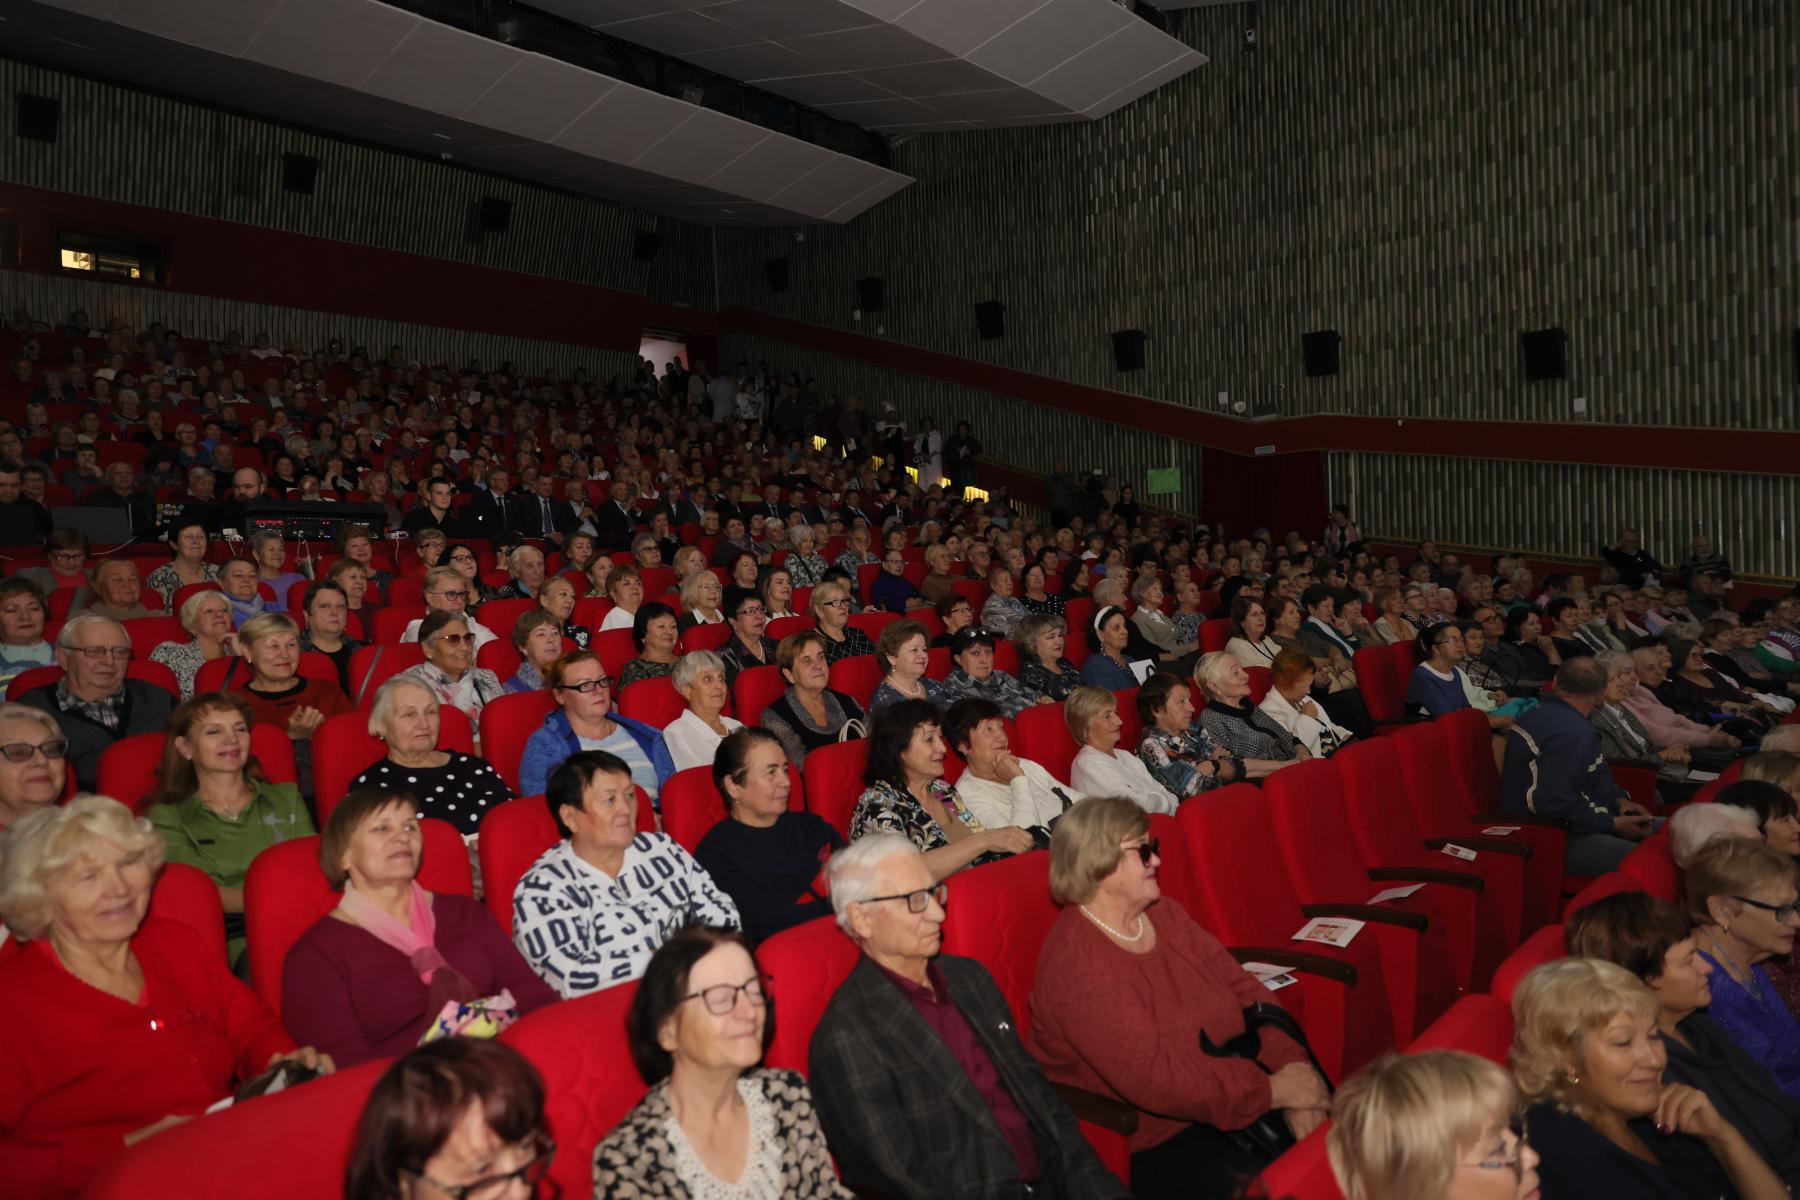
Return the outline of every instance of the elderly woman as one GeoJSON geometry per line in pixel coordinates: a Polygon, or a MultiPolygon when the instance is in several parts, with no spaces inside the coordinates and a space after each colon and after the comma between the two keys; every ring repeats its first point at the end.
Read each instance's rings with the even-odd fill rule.
{"type": "Polygon", "coordinates": [[[923,624],[909,618],[889,623],[881,631],[877,645],[877,656],[885,674],[872,695],[868,711],[872,717],[888,706],[906,700],[922,700],[941,707],[953,702],[957,697],[947,683],[929,677],[925,674],[929,661],[929,632],[923,624]]]}
{"type": "Polygon", "coordinates": [[[1419,630],[1405,617],[1405,596],[1398,588],[1385,587],[1376,591],[1374,603],[1379,613],[1370,626],[1377,640],[1382,646],[1415,640],[1419,630]]]}
{"type": "Polygon", "coordinates": [[[1062,595],[1048,591],[1051,579],[1043,562],[1034,562],[1027,565],[1021,575],[1019,601],[1029,614],[1062,617],[1065,611],[1066,601],[1062,595]]]}
{"type": "Polygon", "coordinates": [[[969,865],[1031,850],[1035,842],[1026,830],[1012,826],[989,830],[962,803],[955,788],[943,779],[945,752],[938,707],[926,700],[902,700],[874,719],[863,780],[866,786],[855,807],[848,832],[851,841],[878,830],[906,835],[922,854],[934,880],[941,880],[969,865]]]}
{"type": "Polygon", "coordinates": [[[1016,595],[1017,582],[1009,568],[997,565],[988,572],[987,581],[990,593],[981,610],[981,624],[1010,637],[1020,621],[1030,614],[1016,595]]]}
{"type": "Polygon", "coordinates": [[[622,670],[617,684],[620,689],[642,680],[671,676],[680,657],[678,620],[672,607],[660,602],[649,602],[640,606],[632,624],[632,638],[639,652],[622,670]]]}
{"type": "Polygon", "coordinates": [[[443,610],[431,610],[421,622],[418,640],[424,651],[426,661],[401,673],[403,677],[418,681],[430,689],[440,702],[461,709],[472,723],[477,722],[485,705],[503,694],[501,682],[492,671],[473,666],[477,643],[464,614],[443,610]]]}
{"type": "Polygon", "coordinates": [[[828,581],[815,586],[809,601],[809,610],[824,643],[828,661],[834,663],[848,657],[876,653],[876,645],[866,632],[848,624],[851,603],[849,590],[841,584],[828,581]]]}
{"type": "Polygon", "coordinates": [[[599,656],[591,651],[574,651],[556,660],[548,672],[549,691],[559,707],[528,740],[520,764],[520,781],[526,795],[542,794],[550,776],[565,759],[582,750],[604,750],[627,764],[635,782],[654,798],[675,769],[661,731],[617,714],[612,710],[613,680],[607,676],[599,656]]]}
{"type": "Polygon", "coordinates": [[[664,728],[663,737],[676,770],[712,765],[717,746],[727,735],[743,727],[742,723],[723,714],[730,692],[724,662],[711,651],[693,651],[683,656],[673,671],[672,682],[688,705],[684,712],[664,728]]]}
{"type": "Polygon", "coordinates": [[[971,627],[957,632],[950,648],[955,666],[946,685],[954,700],[973,697],[985,699],[998,705],[1009,720],[1028,707],[1055,703],[1049,696],[1031,691],[1019,680],[995,667],[995,645],[997,638],[995,632],[979,627],[971,627]]]}
{"type": "Polygon", "coordinates": [[[516,1195],[535,1195],[556,1152],[544,1120],[544,1084],[536,1069],[517,1051],[498,1041],[456,1037],[436,1040],[409,1051],[390,1066],[373,1086],[359,1120],[342,1192],[345,1200],[424,1200],[429,1196],[467,1197],[471,1200],[511,1200],[516,1195]]]}
{"type": "MultiPolygon", "coordinates": [[[[1787,788],[1765,780],[1741,778],[1719,790],[1712,799],[1715,803],[1744,810],[1754,819],[1758,836],[1772,849],[1790,858],[1800,855],[1800,809],[1793,795],[1787,788]]],[[[1790,754],[1780,758],[1795,759],[1790,754]]]]}
{"type": "Polygon", "coordinates": [[[755,943],[794,925],[829,913],[829,900],[817,883],[822,860],[845,843],[837,830],[816,814],[789,809],[791,783],[787,758],[778,739],[763,729],[748,728],[736,731],[721,743],[711,767],[715,786],[723,799],[728,819],[713,826],[695,849],[695,859],[736,904],[745,934],[755,943]]]}
{"type": "Polygon", "coordinates": [[[1770,1069],[1783,1091],[1800,1100],[1800,1027],[1774,988],[1762,963],[1773,958],[1787,958],[1794,950],[1796,928],[1800,928],[1794,859],[1762,843],[1744,838],[1719,837],[1703,845],[1688,864],[1685,881],[1687,910],[1696,923],[1700,953],[1713,968],[1709,1014],[1745,1049],[1770,1069]]]}
{"type": "Polygon", "coordinates": [[[234,962],[243,948],[244,876],[254,856],[271,845],[316,832],[297,785],[266,780],[251,753],[252,713],[245,700],[228,692],[197,696],[176,708],[169,721],[158,788],[150,794],[147,816],[163,840],[167,860],[197,867],[217,884],[226,917],[229,956],[234,962]]]}
{"type": "Polygon", "coordinates": [[[589,585],[584,598],[610,598],[609,585],[611,576],[616,567],[609,555],[597,554],[588,564],[583,573],[589,585]]]}
{"type": "Polygon", "coordinates": [[[1249,680],[1244,667],[1230,654],[1222,651],[1204,655],[1196,666],[1194,677],[1209,698],[1200,718],[1202,728],[1213,741],[1243,761],[1246,779],[1259,779],[1289,763],[1311,757],[1311,752],[1286,729],[1249,703],[1249,680]]]}
{"type": "Polygon", "coordinates": [[[1084,798],[1083,793],[1059,781],[1038,763],[1017,757],[1010,749],[1006,716],[997,704],[983,698],[967,698],[957,701],[943,714],[943,739],[964,761],[966,768],[958,782],[958,794],[968,810],[988,829],[1012,826],[1047,833],[1072,804],[1084,798]]]}
{"type": "Polygon", "coordinates": [[[1164,590],[1156,574],[1147,574],[1134,581],[1131,592],[1135,607],[1130,619],[1144,639],[1156,648],[1157,660],[1184,674],[1191,666],[1191,658],[1198,650],[1198,642],[1182,643],[1178,641],[1172,620],[1162,611],[1164,590]]]}
{"type": "Polygon", "coordinates": [[[1750,1200],[1780,1200],[1788,1191],[1733,1124],[1723,1118],[1705,1092],[1663,1079],[1667,1056],[1658,1028],[1661,1007],[1654,993],[1623,967],[1595,958],[1567,958],[1534,968],[1517,986],[1512,1002],[1516,1031],[1510,1058],[1528,1109],[1526,1135],[1539,1155],[1544,1196],[1712,1197],[1730,1195],[1750,1200]]]}
{"type": "Polygon", "coordinates": [[[511,635],[512,644],[521,657],[521,666],[503,685],[505,693],[512,694],[542,690],[545,686],[545,675],[549,666],[563,653],[563,638],[559,620],[550,612],[540,608],[521,614],[515,622],[511,635]]]}
{"type": "Polygon", "coordinates": [[[335,541],[341,557],[363,566],[368,581],[384,591],[393,583],[393,576],[376,565],[374,557],[374,534],[366,526],[344,525],[339,527],[335,541]]]}
{"type": "Polygon", "coordinates": [[[17,824],[30,813],[60,802],[66,785],[68,741],[53,716],[33,706],[0,701],[0,833],[17,824]]]}
{"type": "Polygon", "coordinates": [[[925,600],[934,605],[947,596],[954,594],[953,555],[949,547],[941,542],[927,545],[922,554],[928,570],[919,583],[918,592],[925,600]]]}
{"type": "Polygon", "coordinates": [[[704,553],[694,546],[684,546],[676,552],[671,563],[677,587],[695,574],[708,571],[704,553]]]}
{"type": "Polygon", "coordinates": [[[510,788],[486,759],[438,748],[441,726],[440,704],[434,691],[403,674],[384,682],[376,693],[368,715],[368,732],[386,745],[386,755],[352,781],[351,789],[382,788],[411,794],[419,815],[441,819],[456,827],[466,840],[477,835],[482,817],[491,808],[513,798],[510,788]]]}
{"type": "Polygon", "coordinates": [[[775,664],[778,643],[764,634],[769,618],[764,602],[756,591],[735,586],[727,589],[723,605],[730,629],[730,636],[718,652],[725,668],[728,686],[734,686],[739,674],[753,668],[775,664]]]}
{"type": "Polygon", "coordinates": [[[759,724],[777,739],[795,768],[802,768],[809,752],[846,739],[862,737],[866,729],[866,714],[852,697],[828,688],[829,668],[824,637],[816,631],[803,631],[783,639],[776,649],[776,661],[789,686],[783,694],[764,707],[759,724]]]}
{"type": "Polygon", "coordinates": [[[209,544],[208,526],[201,521],[177,519],[165,536],[172,555],[171,560],[151,570],[145,584],[161,596],[164,608],[172,608],[174,595],[184,586],[215,582],[218,577],[218,566],[205,560],[209,544]]]}
{"type": "Polygon", "coordinates": [[[811,528],[803,525],[795,528],[791,533],[792,549],[783,565],[789,571],[792,585],[797,588],[817,586],[829,564],[819,552],[816,537],[811,528]]]}
{"type": "Polygon", "coordinates": [[[1013,636],[1020,666],[1018,677],[1021,686],[1057,701],[1065,699],[1081,682],[1080,671],[1065,657],[1066,627],[1063,618],[1034,614],[1021,621],[1013,636]]]}
{"type": "Polygon", "coordinates": [[[1330,1101],[1328,1086],[1312,1066],[1298,1027],[1266,989],[1174,901],[1163,897],[1158,883],[1159,843],[1150,837],[1149,815],[1129,799],[1102,794],[1073,807],[1058,824],[1050,844],[1050,891],[1062,911],[1044,941],[1031,997],[1030,1048],[1051,1080],[1107,1095],[1138,1111],[1130,1175],[1132,1194],[1141,1198],[1236,1196],[1243,1180],[1270,1161],[1223,1136],[1269,1118],[1275,1132],[1304,1137],[1324,1120],[1330,1101]],[[1245,1046],[1242,1055],[1215,1052],[1227,1044],[1245,1046]]]}
{"type": "Polygon", "coordinates": [[[1098,610],[1087,634],[1091,653],[1081,669],[1081,679],[1085,685],[1102,687],[1110,691],[1119,691],[1138,686],[1137,661],[1129,658],[1132,629],[1129,619],[1122,608],[1109,605],[1098,610]]]}
{"type": "Polygon", "coordinates": [[[234,680],[227,680],[250,707],[254,723],[275,725],[283,729],[290,740],[308,742],[325,719],[352,710],[352,705],[336,682],[299,677],[300,635],[295,621],[278,613],[265,613],[246,622],[236,635],[247,669],[234,680]]]}
{"type": "Polygon", "coordinates": [[[1502,1067],[1476,1055],[1452,1050],[1430,1050],[1406,1055],[1386,1054],[1345,1082],[1333,1099],[1326,1149],[1337,1183],[1347,1200],[1384,1200],[1389,1197],[1412,1197],[1424,1200],[1532,1200],[1539,1196],[1538,1155],[1517,1130],[1518,1087],[1502,1067]]]}
{"type": "Polygon", "coordinates": [[[250,539],[250,547],[256,566],[256,576],[259,584],[269,586],[275,597],[270,609],[285,611],[288,607],[287,592],[294,584],[304,581],[307,577],[297,572],[285,569],[288,550],[283,534],[273,531],[255,533],[250,539]]]}
{"type": "Polygon", "coordinates": [[[0,875],[0,917],[25,946],[0,965],[0,991],[7,995],[10,1017],[0,1034],[0,1157],[9,1196],[72,1197],[102,1163],[147,1137],[201,1114],[241,1082],[290,1059],[329,1072],[331,1061],[310,1048],[300,1052],[283,1026],[194,931],[177,922],[145,918],[164,849],[150,825],[110,798],[83,795],[65,806],[41,809],[7,831],[0,875]]]}
{"type": "Polygon", "coordinates": [[[353,653],[364,644],[347,632],[351,609],[351,598],[344,588],[333,582],[327,581],[315,584],[307,590],[305,601],[305,631],[300,635],[299,646],[302,653],[317,652],[329,657],[335,666],[340,689],[348,696],[352,689],[349,667],[353,653]]]}
{"type": "Polygon", "coordinates": [[[689,577],[681,586],[679,596],[683,613],[679,621],[682,632],[697,625],[723,624],[727,619],[721,607],[723,588],[717,576],[709,570],[689,577]]]}
{"type": "Polygon", "coordinates": [[[759,570],[755,591],[763,603],[769,621],[797,616],[792,610],[792,601],[794,588],[788,568],[784,566],[765,566],[759,570]]]}
{"type": "Polygon", "coordinates": [[[567,578],[559,575],[545,579],[539,587],[536,596],[540,610],[548,613],[555,618],[561,636],[573,642],[577,648],[587,649],[591,638],[591,632],[586,626],[571,624],[570,620],[577,601],[576,588],[567,578]]]}
{"type": "Polygon", "coordinates": [[[606,614],[601,623],[601,631],[632,628],[637,611],[643,605],[645,592],[642,577],[636,567],[629,564],[618,564],[611,569],[606,582],[607,595],[614,605],[606,614]]]}
{"type": "Polygon", "coordinates": [[[1144,733],[1137,754],[1153,778],[1177,799],[1184,799],[1244,777],[1244,767],[1228,751],[1211,743],[1196,720],[1190,689],[1185,679],[1168,672],[1159,672],[1151,676],[1139,690],[1136,702],[1144,733]]]}
{"type": "Polygon", "coordinates": [[[233,627],[238,628],[247,620],[266,611],[276,611],[280,606],[269,603],[260,593],[257,568],[250,560],[234,558],[221,565],[218,584],[228,603],[233,627]]]}
{"type": "Polygon", "coordinates": [[[1790,1189],[1800,1185],[1800,1104],[1781,1090],[1767,1067],[1746,1051],[1704,1010],[1711,1002],[1711,964],[1697,952],[1693,920],[1680,909],[1640,891],[1609,895],[1575,912],[1565,925],[1564,940],[1571,956],[1606,960],[1625,968],[1647,985],[1660,1003],[1657,1026],[1668,1061],[1664,1078],[1705,1092],[1721,1115],[1733,1124],[1790,1189]]]}
{"type": "Polygon", "coordinates": [[[342,1067],[400,1054],[417,1044],[448,1002],[469,1002],[509,991],[521,1015],[555,1001],[555,994],[528,966],[480,902],[470,897],[430,893],[416,882],[424,847],[415,793],[378,787],[354,788],[331,813],[319,845],[319,862],[328,884],[342,895],[339,903],[295,942],[282,965],[282,1004],[285,1021],[297,1039],[317,1046],[342,1067]]]}
{"type": "Polygon", "coordinates": [[[562,840],[535,860],[514,890],[513,939],[533,969],[566,999],[638,979],[657,950],[678,927],[693,922],[736,928],[739,918],[735,904],[680,845],[663,833],[637,831],[638,806],[632,771],[626,762],[604,751],[580,750],[558,766],[546,785],[545,801],[562,840]]]}
{"type": "Polygon", "coordinates": [[[1314,757],[1327,756],[1352,738],[1352,731],[1336,724],[1310,693],[1315,676],[1315,669],[1310,657],[1300,650],[1284,649],[1276,657],[1270,669],[1270,690],[1257,708],[1288,732],[1314,757]]]}
{"type": "Polygon", "coordinates": [[[840,1184],[805,1081],[798,1073],[759,1067],[773,1030],[765,981],[744,934],[701,926],[676,932],[651,958],[625,1021],[632,1058],[651,1090],[597,1147],[594,1166],[596,1196],[780,1196],[811,1200],[849,1200],[853,1193],[840,1184]]]}
{"type": "Polygon", "coordinates": [[[194,692],[195,678],[200,667],[215,658],[239,655],[240,643],[234,630],[231,603],[222,592],[206,591],[193,594],[180,606],[179,621],[192,636],[188,642],[163,642],[152,649],[149,660],[168,666],[176,675],[182,699],[191,698],[194,692]]]}
{"type": "Polygon", "coordinates": [[[726,570],[732,586],[754,591],[759,570],[759,560],[757,555],[747,551],[733,555],[726,570]]]}
{"type": "Polygon", "coordinates": [[[1102,687],[1082,686],[1064,702],[1064,721],[1079,749],[1073,761],[1070,778],[1075,787],[1086,795],[1120,795],[1130,798],[1148,812],[1173,813],[1179,799],[1154,777],[1139,757],[1119,745],[1123,723],[1118,711],[1116,696],[1102,687]]]}
{"type": "Polygon", "coordinates": [[[51,665],[55,660],[54,649],[44,637],[46,610],[43,596],[29,580],[15,578],[0,582],[0,683],[6,683],[30,668],[51,665]]]}

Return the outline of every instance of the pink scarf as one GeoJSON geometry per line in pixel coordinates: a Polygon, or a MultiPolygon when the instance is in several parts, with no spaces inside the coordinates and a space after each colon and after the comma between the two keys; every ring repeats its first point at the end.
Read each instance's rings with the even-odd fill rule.
{"type": "Polygon", "coordinates": [[[435,915],[427,892],[415,881],[411,886],[410,926],[394,917],[372,901],[357,893],[352,883],[346,878],[339,909],[357,925],[385,944],[407,956],[422,982],[431,985],[434,974],[441,971],[456,974],[435,946],[435,915]]]}

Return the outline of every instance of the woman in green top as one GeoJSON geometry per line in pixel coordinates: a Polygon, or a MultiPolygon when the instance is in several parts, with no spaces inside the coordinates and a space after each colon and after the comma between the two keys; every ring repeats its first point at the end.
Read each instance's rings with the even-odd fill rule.
{"type": "Polygon", "coordinates": [[[296,785],[266,781],[251,754],[252,713],[243,699],[224,692],[197,696],[178,707],[170,718],[159,786],[152,795],[148,817],[165,842],[167,861],[188,864],[206,872],[218,886],[225,914],[229,956],[234,963],[244,948],[244,876],[255,854],[275,843],[317,832],[296,785]]]}

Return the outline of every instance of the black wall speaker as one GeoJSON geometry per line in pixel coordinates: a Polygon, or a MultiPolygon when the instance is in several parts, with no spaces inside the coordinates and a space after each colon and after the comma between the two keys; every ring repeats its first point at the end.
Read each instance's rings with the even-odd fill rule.
{"type": "Polygon", "coordinates": [[[879,277],[868,277],[857,280],[856,284],[861,310],[866,313],[883,310],[885,304],[885,289],[884,280],[879,277]]]}
{"type": "Polygon", "coordinates": [[[789,285],[789,260],[785,258],[772,258],[765,261],[764,266],[767,284],[770,292],[785,292],[789,285]]]}
{"type": "Polygon", "coordinates": [[[483,196],[479,203],[478,227],[481,233],[503,234],[509,229],[512,206],[512,201],[499,198],[483,196]]]}
{"type": "Polygon", "coordinates": [[[1144,350],[1146,335],[1142,330],[1124,330],[1113,332],[1111,336],[1117,369],[1121,371],[1138,370],[1143,368],[1145,363],[1144,350]]]}
{"type": "Polygon", "coordinates": [[[320,160],[310,156],[286,152],[283,156],[283,186],[286,191],[298,194],[309,195],[313,194],[320,160]]]}
{"type": "Polygon", "coordinates": [[[60,117],[60,102],[56,99],[18,91],[15,95],[15,116],[17,137],[52,143],[57,141],[60,117]]]}
{"type": "Polygon", "coordinates": [[[984,341],[1004,337],[1004,304],[996,300],[977,302],[974,307],[979,335],[984,341]]]}
{"type": "Polygon", "coordinates": [[[634,236],[633,256],[636,261],[648,263],[654,261],[660,248],[661,235],[655,231],[645,230],[638,230],[634,236]]]}
{"type": "Polygon", "coordinates": [[[1560,326],[1523,332],[1520,339],[1527,381],[1541,381],[1567,378],[1567,333],[1560,326]]]}
{"type": "Polygon", "coordinates": [[[1302,337],[1305,374],[1310,377],[1334,376],[1339,373],[1342,336],[1335,329],[1306,332],[1302,337]]]}

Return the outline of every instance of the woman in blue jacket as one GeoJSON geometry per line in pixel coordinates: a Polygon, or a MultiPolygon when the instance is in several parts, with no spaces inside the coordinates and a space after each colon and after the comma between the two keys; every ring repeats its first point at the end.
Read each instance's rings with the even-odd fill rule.
{"type": "Polygon", "coordinates": [[[577,650],[560,658],[549,668],[548,689],[559,707],[528,740],[520,765],[521,792],[526,795],[543,794],[549,776],[569,756],[581,750],[605,750],[629,765],[634,782],[655,799],[675,768],[660,731],[612,712],[612,681],[596,653],[577,650]]]}

